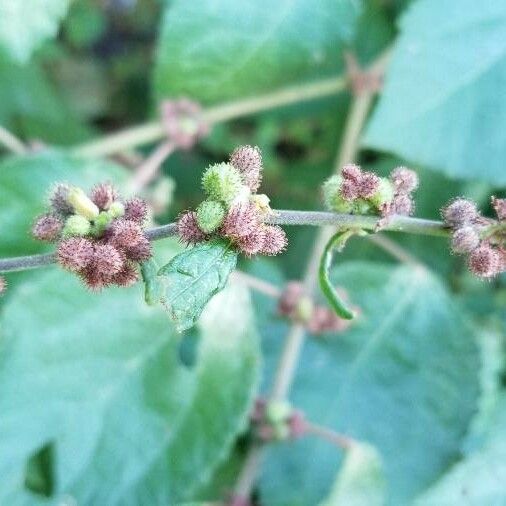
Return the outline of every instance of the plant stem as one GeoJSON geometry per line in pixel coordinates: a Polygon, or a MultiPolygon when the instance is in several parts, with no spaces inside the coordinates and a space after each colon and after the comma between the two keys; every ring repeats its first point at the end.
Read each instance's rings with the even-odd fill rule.
{"type": "MultiPolygon", "coordinates": [[[[211,125],[253,114],[279,107],[334,95],[344,90],[348,84],[348,79],[343,76],[339,76],[302,85],[284,88],[268,94],[215,106],[203,111],[203,120],[211,125]]],[[[97,157],[110,155],[146,144],[156,142],[166,135],[161,121],[154,121],[136,127],[132,127],[127,129],[75,147],[70,151],[75,155],[83,157],[97,157]]]]}
{"type": "Polygon", "coordinates": [[[2,145],[9,151],[15,154],[24,154],[27,150],[24,144],[14,135],[5,128],[0,126],[0,145],[2,145]]]}
{"type": "Polygon", "coordinates": [[[305,433],[312,434],[326,440],[330,442],[341,449],[346,450],[350,449],[355,443],[353,439],[336,432],[329,428],[316,424],[306,421],[304,425],[304,429],[305,433]]]}
{"type": "MultiPolygon", "coordinates": [[[[378,217],[370,216],[338,214],[329,212],[309,211],[275,210],[272,216],[268,219],[268,223],[291,226],[333,226],[329,229],[338,228],[359,228],[374,231],[378,222],[378,217]]],[[[389,231],[403,232],[413,234],[445,237],[449,235],[449,231],[442,222],[402,216],[392,216],[382,230],[389,231]]],[[[0,259],[0,272],[7,272],[20,271],[42,267],[55,263],[56,259],[54,253],[43,254],[0,259]]],[[[176,222],[147,229],[145,234],[148,239],[152,241],[163,239],[175,235],[177,230],[176,222]]]]}

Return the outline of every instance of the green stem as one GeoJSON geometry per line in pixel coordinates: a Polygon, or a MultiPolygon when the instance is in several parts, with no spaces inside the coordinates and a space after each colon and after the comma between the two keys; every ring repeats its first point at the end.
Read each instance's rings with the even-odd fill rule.
{"type": "Polygon", "coordinates": [[[358,229],[349,229],[351,230],[340,231],[333,235],[326,245],[322,254],[320,262],[318,276],[321,289],[327,300],[338,316],[344,319],[350,320],[354,318],[355,314],[341,298],[335,289],[330,279],[329,274],[335,250],[341,252],[349,238],[355,235],[365,235],[365,231],[358,229]]]}

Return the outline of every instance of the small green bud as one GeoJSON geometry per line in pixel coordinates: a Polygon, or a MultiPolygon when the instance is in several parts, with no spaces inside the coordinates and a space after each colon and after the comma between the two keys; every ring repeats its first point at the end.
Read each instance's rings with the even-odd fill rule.
{"type": "Polygon", "coordinates": [[[275,424],[273,425],[274,439],[278,441],[282,441],[288,439],[290,435],[290,427],[285,423],[278,423],[280,424],[275,424]]]}
{"type": "Polygon", "coordinates": [[[384,178],[380,178],[379,186],[375,194],[368,200],[379,210],[384,204],[392,202],[394,195],[394,187],[392,183],[388,179],[384,178]]]}
{"type": "Polygon", "coordinates": [[[295,310],[295,316],[298,321],[305,323],[309,322],[313,314],[314,306],[313,302],[311,298],[306,296],[302,296],[298,301],[295,310]]]}
{"type": "Polygon", "coordinates": [[[113,217],[111,216],[110,211],[104,211],[100,212],[99,216],[95,219],[91,231],[92,235],[97,236],[101,236],[106,229],[109,224],[113,221],[113,217]]]}
{"type": "Polygon", "coordinates": [[[114,219],[117,218],[124,216],[125,212],[125,207],[122,202],[116,201],[110,205],[110,206],[108,210],[110,217],[114,219]]]}
{"type": "Polygon", "coordinates": [[[212,233],[222,224],[226,213],[224,206],[220,202],[212,200],[206,200],[201,203],[196,210],[197,216],[197,224],[202,231],[206,233],[212,233]]]}
{"type": "Polygon", "coordinates": [[[207,168],[202,177],[202,185],[204,190],[211,199],[224,202],[228,206],[240,192],[243,185],[240,173],[231,164],[225,163],[220,163],[207,168]]]}
{"type": "Polygon", "coordinates": [[[265,411],[265,416],[267,421],[272,425],[278,425],[288,420],[292,413],[292,408],[290,404],[286,402],[282,401],[272,401],[267,404],[265,411]]]}
{"type": "Polygon", "coordinates": [[[72,215],[67,218],[62,232],[63,236],[67,237],[72,236],[85,236],[90,233],[91,225],[89,221],[84,216],[78,215],[72,215]]]}
{"type": "Polygon", "coordinates": [[[345,200],[341,195],[340,188],[343,181],[341,175],[334,175],[325,181],[322,188],[324,204],[328,210],[340,213],[351,213],[353,210],[353,202],[349,200],[345,200]]]}
{"type": "Polygon", "coordinates": [[[353,208],[352,213],[355,214],[359,214],[363,215],[370,214],[373,208],[371,204],[368,200],[360,199],[356,199],[358,200],[353,201],[353,208]]]}
{"type": "Polygon", "coordinates": [[[266,216],[272,214],[272,210],[270,206],[270,200],[268,196],[264,194],[256,194],[252,195],[250,200],[254,203],[257,208],[262,216],[266,216]]]}
{"type": "Polygon", "coordinates": [[[93,202],[85,193],[82,189],[76,187],[72,187],[69,191],[67,198],[68,201],[72,206],[76,213],[90,220],[94,220],[99,214],[99,208],[93,202]]]}

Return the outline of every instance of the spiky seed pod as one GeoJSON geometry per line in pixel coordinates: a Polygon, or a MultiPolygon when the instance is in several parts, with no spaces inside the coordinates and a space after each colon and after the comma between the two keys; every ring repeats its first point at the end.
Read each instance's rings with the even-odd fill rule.
{"type": "Polygon", "coordinates": [[[469,200],[461,198],[457,198],[441,210],[442,217],[446,224],[452,227],[459,227],[471,224],[479,217],[479,214],[475,203],[469,200]]]}
{"type": "Polygon", "coordinates": [[[252,202],[249,203],[236,205],[230,208],[224,220],[219,233],[234,240],[244,237],[250,234],[259,226],[260,221],[260,215],[256,205],[252,202]]]}
{"type": "Polygon", "coordinates": [[[241,174],[244,181],[253,193],[257,191],[261,184],[262,158],[260,150],[257,146],[246,145],[235,149],[230,158],[230,162],[241,174]]]}
{"type": "Polygon", "coordinates": [[[54,214],[46,214],[37,218],[37,219],[32,229],[32,233],[35,238],[43,241],[52,242],[59,238],[63,228],[63,221],[59,217],[54,214]]]}
{"type": "Polygon", "coordinates": [[[340,213],[350,213],[353,207],[351,202],[345,200],[341,195],[340,189],[343,181],[342,177],[338,175],[334,175],[325,181],[322,187],[323,200],[325,206],[328,210],[340,213]]]}
{"type": "Polygon", "coordinates": [[[491,278],[499,273],[503,267],[503,260],[501,254],[498,250],[487,244],[484,244],[472,251],[468,260],[468,266],[470,271],[477,276],[483,278],[491,278]]]}
{"type": "Polygon", "coordinates": [[[96,244],[94,248],[93,260],[92,261],[92,266],[103,279],[107,279],[118,273],[122,269],[124,262],[124,256],[115,247],[110,244],[96,244]]]}
{"type": "Polygon", "coordinates": [[[358,198],[359,194],[359,189],[358,185],[355,181],[346,179],[340,185],[339,193],[341,198],[346,201],[351,202],[358,198]]]}
{"type": "Polygon", "coordinates": [[[128,259],[134,261],[139,262],[143,262],[151,258],[152,254],[152,249],[150,241],[145,237],[139,242],[139,243],[132,247],[126,249],[125,253],[128,259]]]}
{"type": "Polygon", "coordinates": [[[265,255],[274,256],[280,253],[285,250],[288,243],[286,235],[284,231],[280,226],[274,225],[264,225],[264,238],[260,253],[265,255]]]}
{"type": "Polygon", "coordinates": [[[68,200],[68,196],[70,189],[70,185],[63,183],[59,183],[53,187],[49,199],[52,208],[55,213],[65,217],[73,213],[74,211],[72,206],[68,200]]]}
{"type": "Polygon", "coordinates": [[[454,253],[461,254],[468,253],[474,250],[478,247],[480,243],[480,239],[479,235],[475,229],[471,226],[465,226],[461,228],[456,229],[452,235],[451,244],[452,250],[454,253]]]}
{"type": "Polygon", "coordinates": [[[65,269],[74,272],[78,272],[88,267],[92,263],[94,254],[94,248],[91,241],[82,237],[71,237],[63,240],[59,244],[57,250],[57,262],[65,269]]]}
{"type": "Polygon", "coordinates": [[[358,182],[362,175],[362,171],[360,167],[358,165],[352,164],[348,164],[343,166],[341,170],[341,174],[342,178],[356,182],[358,182]]]}
{"type": "Polygon", "coordinates": [[[212,233],[220,227],[225,217],[226,211],[224,207],[219,201],[209,200],[205,200],[198,206],[196,211],[197,217],[197,222],[200,229],[207,234],[212,233]]]}
{"type": "Polygon", "coordinates": [[[0,276],[0,296],[2,296],[5,292],[7,288],[7,283],[6,279],[2,276],[0,276]]]}
{"type": "Polygon", "coordinates": [[[394,188],[392,183],[388,179],[384,178],[379,178],[378,186],[376,191],[369,199],[372,204],[379,210],[383,209],[385,206],[390,204],[394,198],[394,188]]]}
{"type": "Polygon", "coordinates": [[[136,267],[134,263],[130,262],[125,262],[123,268],[115,275],[111,278],[111,282],[119,286],[123,287],[127,287],[132,285],[136,283],[139,279],[139,275],[136,267]]]}
{"type": "Polygon", "coordinates": [[[499,199],[501,198],[491,197],[492,205],[496,213],[497,218],[501,221],[506,220],[506,199],[499,199]]]}
{"type": "Polygon", "coordinates": [[[179,216],[177,223],[177,233],[181,241],[189,245],[193,245],[206,240],[206,235],[199,227],[197,221],[197,214],[193,211],[186,211],[179,216]]]}
{"type": "Polygon", "coordinates": [[[112,184],[108,183],[101,183],[94,186],[91,191],[90,196],[92,201],[102,210],[108,210],[112,203],[118,199],[118,193],[112,184]]]}
{"type": "Polygon", "coordinates": [[[143,231],[139,224],[133,221],[124,219],[119,219],[114,221],[111,227],[111,232],[112,232],[110,240],[111,244],[120,249],[124,249],[132,247],[140,243],[144,237],[143,231]]]}
{"type": "Polygon", "coordinates": [[[395,188],[396,193],[408,194],[412,192],[417,188],[419,183],[418,176],[414,171],[407,168],[403,166],[394,169],[391,174],[390,178],[395,188]]]}
{"type": "Polygon", "coordinates": [[[392,202],[391,209],[392,214],[395,214],[408,216],[413,214],[415,207],[414,201],[411,196],[403,194],[399,194],[394,197],[392,202]]]}
{"type": "Polygon", "coordinates": [[[360,177],[357,185],[359,197],[366,199],[370,198],[377,192],[380,182],[380,178],[375,174],[371,172],[363,172],[362,176],[360,177]]]}
{"type": "MultiPolygon", "coordinates": [[[[118,201],[114,201],[109,207],[107,213],[114,219],[122,217],[125,215],[125,206],[122,202],[118,201]]],[[[130,218],[125,218],[128,219],[132,219],[130,218]]],[[[136,221],[138,220],[134,220],[132,221],[136,221]]]]}
{"type": "Polygon", "coordinates": [[[62,233],[63,237],[80,236],[85,236],[89,234],[91,230],[91,225],[89,221],[84,217],[80,215],[72,215],[67,218],[62,233]]]}
{"type": "Polygon", "coordinates": [[[146,220],[148,216],[148,207],[146,202],[140,198],[136,197],[126,201],[125,206],[125,219],[131,220],[136,222],[142,225],[146,220]]]}
{"type": "Polygon", "coordinates": [[[110,278],[104,278],[97,269],[93,266],[89,266],[80,272],[80,276],[87,288],[94,292],[98,292],[107,286],[111,284],[110,278]]]}
{"type": "Polygon", "coordinates": [[[72,187],[68,194],[67,200],[72,206],[75,212],[79,215],[83,216],[89,220],[93,220],[98,216],[100,211],[97,205],[86,195],[82,189],[76,187],[72,187]]]}
{"type": "Polygon", "coordinates": [[[240,251],[245,255],[249,257],[253,256],[257,254],[261,251],[264,244],[265,238],[265,226],[258,226],[253,232],[248,235],[244,237],[239,238],[236,243],[240,251]]]}
{"type": "Polygon", "coordinates": [[[243,185],[241,176],[239,172],[233,165],[226,163],[220,163],[208,167],[204,173],[202,179],[202,185],[204,190],[210,199],[224,202],[228,206],[239,193],[243,185]]]}

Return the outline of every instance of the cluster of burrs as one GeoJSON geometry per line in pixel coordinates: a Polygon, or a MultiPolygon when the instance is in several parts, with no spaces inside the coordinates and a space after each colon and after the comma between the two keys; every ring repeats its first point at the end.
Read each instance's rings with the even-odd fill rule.
{"type": "Polygon", "coordinates": [[[110,183],[103,183],[95,186],[88,195],[80,188],[66,184],[57,184],[50,196],[50,212],[38,217],[32,229],[33,236],[40,240],[57,244],[57,261],[64,269],[76,273],[91,290],[99,290],[109,285],[128,286],[138,281],[137,263],[149,259],[152,253],[150,243],[143,231],[148,212],[146,202],[138,197],[123,202],[115,188],[110,183]]]}
{"type": "Polygon", "coordinates": [[[202,185],[207,197],[194,211],[187,211],[180,215],[177,225],[178,234],[183,242],[192,245],[218,237],[222,237],[228,240],[241,252],[248,256],[259,254],[268,255],[276,255],[286,249],[287,241],[285,233],[279,226],[264,224],[266,217],[272,212],[269,205],[269,198],[264,194],[257,194],[261,182],[262,168],[261,153],[257,147],[243,146],[238,148],[232,153],[229,163],[220,163],[208,167],[202,177],[202,185]]]}
{"type": "Polygon", "coordinates": [[[350,320],[346,320],[337,316],[335,312],[328,307],[317,304],[306,294],[302,283],[297,281],[292,281],[287,283],[278,301],[277,309],[279,315],[302,324],[314,335],[318,335],[331,332],[339,333],[345,331],[350,325],[350,320]]]}
{"type": "Polygon", "coordinates": [[[323,184],[323,196],[325,205],[329,210],[340,213],[366,215],[370,214],[377,215],[387,218],[392,215],[411,215],[414,211],[414,201],[411,194],[418,186],[418,177],[415,172],[405,167],[399,167],[393,170],[388,178],[378,176],[372,172],[362,170],[359,166],[350,164],[344,166],[339,175],[332,176],[323,184]]]}
{"type": "Polygon", "coordinates": [[[451,242],[452,251],[457,254],[468,255],[467,261],[469,270],[479,278],[491,278],[502,272],[506,271],[506,251],[503,245],[506,239],[502,225],[506,225],[506,199],[499,199],[492,196],[492,206],[495,211],[498,221],[494,221],[482,216],[475,203],[470,200],[458,198],[442,209],[442,217],[446,224],[452,229],[451,242]]]}

